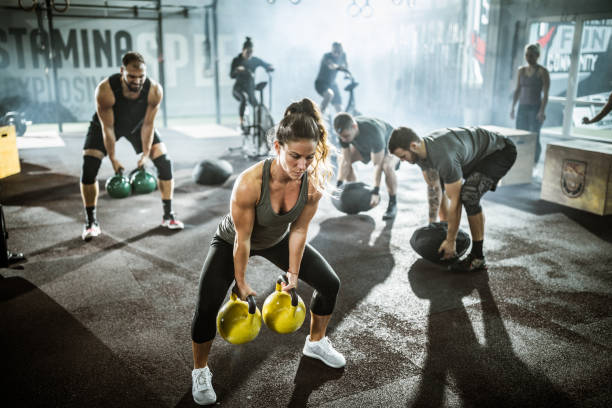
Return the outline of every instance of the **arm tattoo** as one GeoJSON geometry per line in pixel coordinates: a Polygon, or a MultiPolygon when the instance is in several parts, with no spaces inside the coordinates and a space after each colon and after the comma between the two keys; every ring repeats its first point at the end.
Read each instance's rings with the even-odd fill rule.
{"type": "Polygon", "coordinates": [[[438,172],[435,170],[430,169],[425,171],[426,179],[428,186],[427,193],[428,197],[429,211],[429,219],[431,223],[437,219],[441,201],[441,187],[438,172]]]}

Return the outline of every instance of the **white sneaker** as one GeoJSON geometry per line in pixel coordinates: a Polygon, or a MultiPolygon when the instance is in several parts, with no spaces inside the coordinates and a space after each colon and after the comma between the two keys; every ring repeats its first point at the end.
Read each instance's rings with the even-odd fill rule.
{"type": "Polygon", "coordinates": [[[328,337],[325,337],[319,341],[310,342],[310,336],[307,336],[303,350],[303,354],[309,357],[318,359],[327,365],[334,368],[340,368],[346,365],[345,357],[340,353],[334,349],[328,337]]]}
{"type": "Polygon", "coordinates": [[[97,237],[101,234],[101,230],[99,224],[95,222],[91,224],[85,224],[82,234],[82,239],[85,241],[90,241],[93,237],[97,237]]]}
{"type": "Polygon", "coordinates": [[[192,372],[192,395],[195,402],[200,405],[208,405],[216,402],[216,396],[212,384],[212,374],[207,365],[206,367],[199,369],[194,369],[192,372]]]}
{"type": "Polygon", "coordinates": [[[180,221],[172,217],[173,218],[166,219],[162,219],[162,221],[161,226],[170,229],[180,229],[180,230],[184,229],[184,224],[180,221]]]}

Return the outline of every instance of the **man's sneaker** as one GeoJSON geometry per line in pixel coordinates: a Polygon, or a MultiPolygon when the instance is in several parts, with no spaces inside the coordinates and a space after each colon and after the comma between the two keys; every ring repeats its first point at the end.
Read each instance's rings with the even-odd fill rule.
{"type": "Polygon", "coordinates": [[[167,218],[163,218],[161,225],[163,227],[165,227],[169,229],[184,229],[184,224],[180,221],[176,219],[175,218],[173,214],[171,217],[167,218]]]}
{"type": "Polygon", "coordinates": [[[450,266],[451,271],[456,272],[471,272],[485,270],[487,269],[485,258],[477,258],[471,253],[462,260],[456,262],[450,266]]]}
{"type": "Polygon", "coordinates": [[[200,405],[208,405],[216,402],[216,396],[212,384],[212,374],[207,365],[206,367],[199,369],[194,369],[192,372],[192,395],[195,402],[200,405]]]}
{"type": "Polygon", "coordinates": [[[97,237],[101,234],[101,230],[99,224],[96,222],[88,224],[85,224],[84,227],[82,234],[82,239],[85,241],[90,241],[93,237],[97,237]]]}
{"type": "Polygon", "coordinates": [[[334,349],[328,337],[325,337],[319,341],[310,341],[310,335],[308,335],[303,350],[303,354],[309,357],[321,360],[322,362],[331,367],[336,368],[344,367],[346,363],[344,356],[334,349]]]}
{"type": "Polygon", "coordinates": [[[396,202],[389,202],[387,209],[382,218],[384,220],[389,220],[395,218],[395,217],[397,213],[397,206],[396,202]]]}

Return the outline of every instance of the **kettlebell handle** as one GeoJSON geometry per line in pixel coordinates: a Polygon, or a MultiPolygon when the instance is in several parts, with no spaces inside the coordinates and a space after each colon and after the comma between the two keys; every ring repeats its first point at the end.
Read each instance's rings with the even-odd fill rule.
{"type": "MultiPolygon", "coordinates": [[[[255,297],[252,295],[248,295],[246,299],[248,304],[248,313],[253,316],[256,312],[257,307],[255,297]]],[[[232,288],[232,292],[239,300],[239,294],[237,291],[237,287],[235,283],[232,288]]]]}
{"type": "MultiPolygon", "coordinates": [[[[291,288],[289,292],[291,296],[291,303],[292,307],[297,307],[298,303],[298,296],[295,288],[291,288]]],[[[279,284],[279,285],[283,282],[288,285],[288,280],[286,274],[281,274],[277,280],[277,284],[279,284]]]]}

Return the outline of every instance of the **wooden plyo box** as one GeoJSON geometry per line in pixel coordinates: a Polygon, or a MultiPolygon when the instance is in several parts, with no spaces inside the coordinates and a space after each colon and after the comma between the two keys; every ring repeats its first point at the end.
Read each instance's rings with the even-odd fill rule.
{"type": "Polygon", "coordinates": [[[531,183],[534,164],[535,152],[537,136],[536,133],[518,129],[487,125],[481,127],[487,130],[495,132],[508,137],[516,145],[517,151],[517,157],[515,163],[509,171],[500,181],[499,185],[526,184],[531,183]]]}
{"type": "Polygon", "coordinates": [[[0,178],[8,177],[8,176],[16,174],[20,172],[20,165],[18,152],[17,148],[15,126],[8,126],[0,127],[0,178]]]}
{"type": "Polygon", "coordinates": [[[541,198],[544,200],[602,215],[612,214],[612,144],[585,140],[573,140],[560,142],[549,143],[547,147],[541,193],[541,198]]]}

